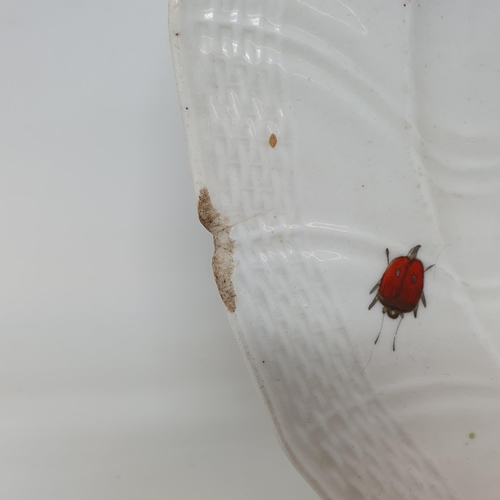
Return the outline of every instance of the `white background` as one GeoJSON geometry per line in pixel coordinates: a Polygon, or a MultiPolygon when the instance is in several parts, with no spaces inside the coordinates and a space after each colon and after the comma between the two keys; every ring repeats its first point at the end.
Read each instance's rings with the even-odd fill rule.
{"type": "Polygon", "coordinates": [[[212,238],[198,222],[168,43],[166,1],[112,0],[0,0],[0,498],[7,500],[110,500],[115,499],[176,500],[317,499],[286,459],[273,434],[270,420],[253,386],[231,332],[211,274],[212,238]]]}

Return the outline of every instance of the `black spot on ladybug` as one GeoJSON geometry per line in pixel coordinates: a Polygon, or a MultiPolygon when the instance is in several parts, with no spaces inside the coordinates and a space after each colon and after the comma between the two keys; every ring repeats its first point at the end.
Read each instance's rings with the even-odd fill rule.
{"type": "Polygon", "coordinates": [[[399,277],[401,272],[402,271],[398,268],[395,273],[397,277],[399,277]]]}
{"type": "Polygon", "coordinates": [[[416,275],[412,275],[411,278],[411,282],[414,283],[417,281],[417,277],[416,275]]]}

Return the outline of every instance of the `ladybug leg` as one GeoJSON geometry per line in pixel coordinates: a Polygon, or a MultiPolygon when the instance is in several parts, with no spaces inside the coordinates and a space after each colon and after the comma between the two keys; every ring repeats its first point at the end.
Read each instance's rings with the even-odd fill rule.
{"type": "Polygon", "coordinates": [[[422,304],[423,302],[424,307],[426,307],[426,299],[423,291],[422,290],[421,298],[422,304]]]}
{"type": "Polygon", "coordinates": [[[369,306],[368,310],[370,310],[375,304],[378,300],[378,293],[374,298],[370,305],[369,306]]]}
{"type": "Polygon", "coordinates": [[[421,247],[421,245],[416,245],[418,246],[413,247],[410,251],[408,255],[408,257],[411,261],[412,260],[416,259],[417,254],[419,250],[421,247]]]}
{"type": "Polygon", "coordinates": [[[383,308],[383,313],[381,326],[378,334],[375,340],[374,344],[377,344],[377,340],[378,341],[381,334],[382,329],[384,321],[385,315],[385,308],[383,308]]]}
{"type": "Polygon", "coordinates": [[[400,326],[404,316],[401,313],[401,318],[399,322],[396,330],[395,333],[393,341],[393,351],[395,351],[395,349],[396,337],[400,326]]]}
{"type": "Polygon", "coordinates": [[[423,271],[425,272],[429,270],[430,269],[436,265],[434,264],[433,264],[429,266],[423,271]]]}
{"type": "Polygon", "coordinates": [[[388,266],[390,262],[389,255],[389,250],[390,249],[386,248],[386,254],[387,262],[388,266]]]}
{"type": "Polygon", "coordinates": [[[415,319],[417,317],[418,307],[419,306],[417,303],[417,305],[413,312],[414,314],[415,319]]]}
{"type": "Polygon", "coordinates": [[[381,279],[371,290],[369,293],[370,294],[374,292],[379,286],[381,282],[381,279]]]}

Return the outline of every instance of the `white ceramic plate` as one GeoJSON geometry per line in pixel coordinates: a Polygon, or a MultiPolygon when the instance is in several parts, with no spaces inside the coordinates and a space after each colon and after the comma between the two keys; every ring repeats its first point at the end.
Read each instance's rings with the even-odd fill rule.
{"type": "Polygon", "coordinates": [[[500,199],[500,5],[496,2],[418,2],[294,0],[171,0],[170,5],[170,36],[201,221],[215,236],[214,272],[222,298],[245,358],[274,421],[281,444],[294,465],[324,499],[496,499],[500,490],[500,387],[498,317],[500,310],[500,284],[498,263],[500,199]],[[382,315],[379,303],[369,312],[370,291],[386,269],[384,250],[388,246],[393,256],[404,255],[417,244],[423,245],[418,255],[425,265],[436,265],[424,275],[428,309],[420,307],[417,318],[407,313],[398,334],[396,351],[391,350],[397,322],[386,319],[379,342],[374,346],[382,315]]]}

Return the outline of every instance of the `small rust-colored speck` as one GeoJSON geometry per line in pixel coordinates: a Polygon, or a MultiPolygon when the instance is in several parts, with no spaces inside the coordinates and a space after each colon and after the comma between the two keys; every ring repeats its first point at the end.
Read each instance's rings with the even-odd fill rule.
{"type": "Polygon", "coordinates": [[[206,229],[212,233],[214,242],[214,252],[212,260],[212,267],[219,293],[225,305],[230,312],[235,312],[236,308],[236,295],[232,280],[232,276],[234,268],[234,241],[230,236],[230,228],[213,205],[208,191],[205,187],[200,190],[198,202],[198,212],[199,220],[206,229]]]}
{"type": "Polygon", "coordinates": [[[177,32],[176,31],[175,36],[179,36],[180,33],[177,32]]]}
{"type": "Polygon", "coordinates": [[[275,147],[277,143],[277,138],[275,134],[273,133],[272,133],[269,138],[269,144],[272,148],[276,148],[275,147]]]}

